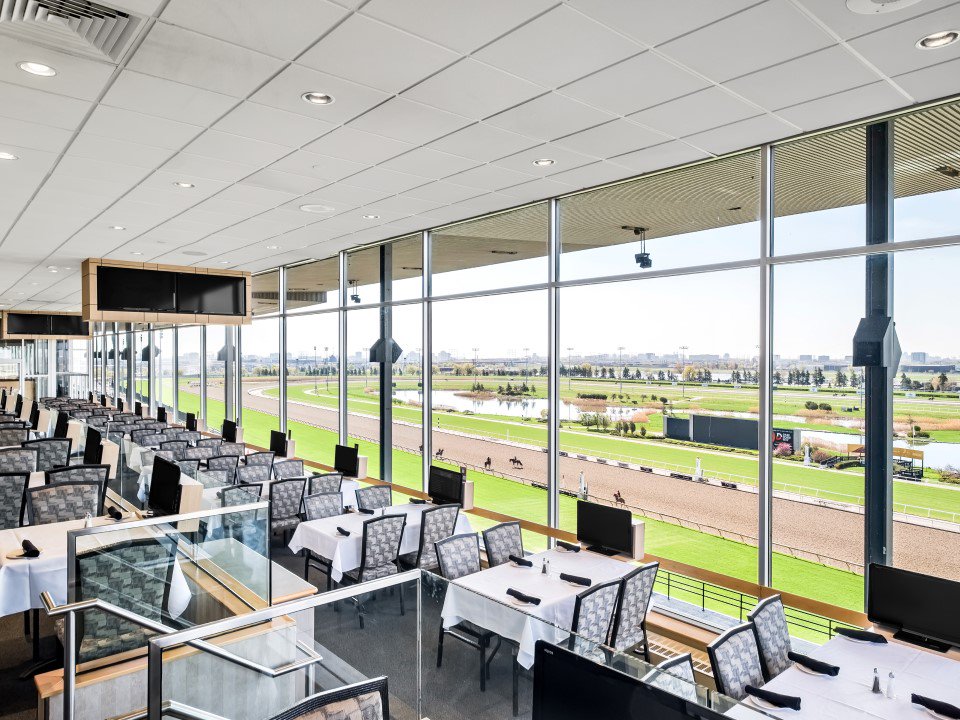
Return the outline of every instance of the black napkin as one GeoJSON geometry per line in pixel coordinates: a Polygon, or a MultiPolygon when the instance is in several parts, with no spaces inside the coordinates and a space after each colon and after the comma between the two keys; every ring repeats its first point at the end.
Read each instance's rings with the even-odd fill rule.
{"type": "Polygon", "coordinates": [[[427,500],[415,498],[411,498],[410,501],[411,504],[427,504],[427,500]]]}
{"type": "Polygon", "coordinates": [[[562,580],[584,586],[588,587],[592,585],[592,581],[588,578],[564,573],[560,573],[559,577],[562,580]]]}
{"type": "Polygon", "coordinates": [[[28,539],[23,539],[21,543],[24,557],[33,558],[40,556],[40,550],[28,539]]]}
{"type": "Polygon", "coordinates": [[[341,535],[346,536],[350,536],[350,531],[346,530],[341,527],[337,526],[337,532],[341,535]]]}
{"type": "Polygon", "coordinates": [[[887,639],[881,635],[870,631],[840,627],[835,628],[835,633],[855,640],[866,641],[881,644],[887,643],[887,639]]]}
{"type": "Polygon", "coordinates": [[[509,555],[509,560],[519,565],[527,567],[532,567],[533,565],[532,561],[528,560],[512,554],[509,555]]]}
{"type": "Polygon", "coordinates": [[[945,702],[940,701],[913,693],[911,695],[911,702],[924,707],[936,713],[947,717],[960,719],[960,708],[945,702]]]}
{"type": "Polygon", "coordinates": [[[577,544],[568,543],[563,541],[558,540],[557,545],[565,550],[573,552],[580,552],[581,546],[577,544]]]}
{"type": "Polygon", "coordinates": [[[121,512],[111,505],[107,510],[107,514],[116,521],[122,520],[123,517],[121,512]]]}
{"type": "Polygon", "coordinates": [[[541,603],[541,599],[534,596],[527,595],[517,590],[511,588],[506,591],[506,594],[515,598],[523,602],[538,605],[541,603]]]}
{"type": "Polygon", "coordinates": [[[368,515],[372,515],[375,514],[375,510],[368,508],[358,508],[358,512],[364,514],[368,515]]]}
{"type": "Polygon", "coordinates": [[[832,676],[837,676],[839,672],[839,667],[815,659],[795,652],[789,651],[788,658],[794,662],[807,668],[817,673],[832,676]]]}
{"type": "Polygon", "coordinates": [[[744,689],[747,694],[781,708],[787,708],[799,711],[801,706],[801,698],[777,693],[752,686],[747,684],[744,689]]]}

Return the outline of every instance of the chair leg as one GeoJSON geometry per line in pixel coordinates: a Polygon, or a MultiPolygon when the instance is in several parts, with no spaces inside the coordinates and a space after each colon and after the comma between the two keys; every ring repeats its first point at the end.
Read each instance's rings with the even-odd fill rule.
{"type": "Polygon", "coordinates": [[[445,636],[443,625],[441,620],[439,631],[437,654],[437,662],[436,667],[440,668],[442,664],[443,651],[444,639],[444,634],[445,636]]]}
{"type": "Polygon", "coordinates": [[[30,612],[25,610],[23,614],[24,628],[24,634],[25,638],[29,637],[31,632],[30,621],[30,612]]]}
{"type": "Polygon", "coordinates": [[[488,657],[486,663],[486,675],[487,679],[490,679],[490,666],[499,649],[501,645],[501,639],[498,635],[496,638],[496,644],[491,652],[488,657]]]}
{"type": "Polygon", "coordinates": [[[482,637],[478,639],[478,643],[480,656],[480,688],[481,692],[484,692],[486,688],[486,656],[487,642],[486,638],[482,637]]]}
{"type": "Polygon", "coordinates": [[[513,716],[516,717],[519,713],[519,665],[517,656],[513,656],[512,669],[513,674],[512,681],[512,708],[513,716]]]}
{"type": "Polygon", "coordinates": [[[405,608],[403,588],[401,586],[401,591],[398,593],[399,597],[400,612],[401,616],[405,616],[405,608]]]}

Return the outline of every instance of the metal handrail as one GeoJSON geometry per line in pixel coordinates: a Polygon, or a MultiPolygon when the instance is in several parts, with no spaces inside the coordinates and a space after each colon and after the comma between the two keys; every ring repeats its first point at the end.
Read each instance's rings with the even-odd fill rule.
{"type": "MultiPolygon", "coordinates": [[[[162,709],[164,717],[178,718],[180,720],[228,720],[219,715],[206,711],[172,700],[168,700],[163,703],[162,709]]],[[[145,708],[120,716],[116,716],[107,720],[146,720],[149,711],[145,708]]]]}

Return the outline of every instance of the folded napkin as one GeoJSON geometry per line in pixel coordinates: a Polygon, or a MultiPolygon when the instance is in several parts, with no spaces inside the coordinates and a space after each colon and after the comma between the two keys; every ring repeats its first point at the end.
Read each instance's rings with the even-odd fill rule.
{"type": "Polygon", "coordinates": [[[509,555],[509,560],[519,565],[527,567],[532,567],[533,565],[532,561],[526,559],[512,554],[509,555]]]}
{"type": "Polygon", "coordinates": [[[123,517],[121,512],[111,505],[107,510],[107,514],[116,521],[122,520],[123,517]]]}
{"type": "Polygon", "coordinates": [[[801,706],[801,698],[777,693],[750,685],[746,685],[744,690],[747,694],[781,708],[787,708],[799,711],[801,706]]]}
{"type": "Polygon", "coordinates": [[[559,577],[562,580],[584,586],[588,587],[592,585],[592,581],[588,578],[564,573],[560,573],[559,577]]]}
{"type": "Polygon", "coordinates": [[[577,544],[568,543],[563,541],[558,540],[557,545],[565,550],[573,552],[580,552],[581,546],[577,544]]]}
{"type": "Polygon", "coordinates": [[[375,510],[368,508],[358,508],[358,512],[362,514],[371,515],[375,514],[375,510]]]}
{"type": "Polygon", "coordinates": [[[940,701],[913,693],[911,696],[911,702],[924,707],[936,713],[947,717],[960,719],[960,708],[945,702],[940,701]]]}
{"type": "Polygon", "coordinates": [[[788,658],[794,662],[805,667],[810,670],[817,673],[832,676],[837,676],[839,672],[839,667],[815,659],[795,652],[789,651],[788,658]]]}
{"type": "Polygon", "coordinates": [[[866,641],[881,644],[887,643],[887,639],[881,635],[870,631],[840,627],[835,628],[835,633],[855,640],[866,641]]]}
{"type": "Polygon", "coordinates": [[[341,535],[346,536],[350,536],[350,531],[344,529],[344,528],[337,526],[337,532],[341,535]]]}
{"type": "Polygon", "coordinates": [[[427,501],[423,499],[415,498],[411,498],[410,501],[411,504],[427,504],[427,501]]]}
{"type": "Polygon", "coordinates": [[[33,558],[40,556],[40,550],[28,539],[23,539],[21,544],[24,557],[33,558]]]}
{"type": "Polygon", "coordinates": [[[512,588],[509,588],[506,592],[506,594],[515,598],[523,602],[538,605],[541,603],[541,599],[534,596],[527,595],[519,591],[512,588]]]}

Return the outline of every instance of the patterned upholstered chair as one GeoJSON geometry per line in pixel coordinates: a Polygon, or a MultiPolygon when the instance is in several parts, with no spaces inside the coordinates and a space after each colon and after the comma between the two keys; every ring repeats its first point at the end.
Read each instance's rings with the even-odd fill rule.
{"type": "Polygon", "coordinates": [[[26,514],[29,524],[36,525],[82,519],[88,514],[98,516],[102,514],[103,506],[103,491],[101,483],[86,481],[68,481],[27,489],[26,502],[26,514]]]}
{"type": "Polygon", "coordinates": [[[620,580],[614,580],[608,582],[592,586],[579,593],[576,598],[571,629],[577,636],[597,645],[606,644],[612,623],[620,588],[620,580]]]}
{"type": "Polygon", "coordinates": [[[486,551],[489,566],[493,567],[508,562],[511,554],[521,557],[524,555],[520,523],[516,520],[499,524],[482,531],[483,541],[486,551]]]}
{"type": "Polygon", "coordinates": [[[220,438],[202,438],[198,436],[197,440],[195,442],[195,447],[208,447],[219,448],[223,444],[223,440],[220,438]]]}
{"type": "Polygon", "coordinates": [[[102,489],[101,507],[104,506],[110,466],[105,464],[85,464],[75,465],[45,471],[45,484],[79,481],[99,483],[102,489]]]}
{"type": "Polygon", "coordinates": [[[711,642],[707,647],[713,674],[718,691],[737,700],[742,700],[746,697],[745,687],[750,684],[758,688],[764,684],[763,668],[753,624],[748,622],[730,629],[711,642]]]}
{"type": "Polygon", "coordinates": [[[657,665],[655,669],[642,678],[643,682],[661,689],[677,697],[683,698],[693,703],[697,703],[697,696],[696,681],[692,661],[692,657],[688,652],[664,661],[657,665]]]}
{"type": "Polygon", "coordinates": [[[300,521],[300,515],[306,482],[306,478],[291,478],[272,482],[269,487],[269,495],[271,510],[271,532],[284,532],[284,539],[286,539],[286,534],[296,528],[300,521]]]}
{"type": "Polygon", "coordinates": [[[218,447],[219,451],[217,454],[222,455],[235,455],[242,458],[246,453],[245,443],[236,443],[222,442],[218,447]]]}
{"type": "Polygon", "coordinates": [[[184,430],[171,433],[172,438],[179,441],[185,441],[193,447],[201,438],[201,434],[196,431],[182,431],[184,430]]]}
{"type": "Polygon", "coordinates": [[[264,465],[253,465],[251,466],[239,465],[236,470],[238,481],[244,483],[262,483],[269,482],[271,478],[271,470],[270,466],[264,465]]]}
{"type": "Polygon", "coordinates": [[[215,456],[217,453],[217,448],[209,447],[189,447],[184,450],[182,459],[187,460],[199,460],[203,461],[215,456]]]}
{"type": "Polygon", "coordinates": [[[190,478],[196,478],[197,473],[199,472],[200,460],[181,459],[174,461],[180,469],[182,474],[190,478]]]}
{"type": "Polygon", "coordinates": [[[264,466],[272,468],[274,461],[275,454],[270,451],[263,451],[249,454],[243,456],[244,464],[250,466],[264,466]]]}
{"type": "Polygon", "coordinates": [[[780,595],[773,595],[760,601],[752,612],[748,613],[748,619],[753,625],[766,679],[771,680],[793,664],[788,655],[791,649],[791,642],[783,605],[780,595]]]}
{"type": "Polygon", "coordinates": [[[436,570],[438,566],[435,543],[454,534],[460,508],[458,504],[449,504],[425,509],[422,513],[418,551],[400,556],[399,561],[405,569],[419,568],[425,570],[436,570]]]}
{"type": "MultiPolygon", "coordinates": [[[[397,574],[398,570],[397,560],[406,522],[406,514],[385,515],[367,520],[363,523],[363,531],[360,567],[352,571],[344,572],[341,583],[346,584],[353,584],[397,574]]],[[[357,597],[356,603],[361,630],[364,626],[365,606],[357,597]]],[[[399,593],[401,615],[405,614],[403,592],[399,593]]]]}
{"type": "Polygon", "coordinates": [[[180,440],[168,440],[159,444],[160,450],[172,451],[176,460],[182,459],[184,450],[190,445],[186,441],[180,440]]]}
{"type": "Polygon", "coordinates": [[[340,493],[342,484],[342,474],[338,473],[325,473],[327,474],[316,475],[309,478],[308,490],[309,494],[326,493],[340,493]]]}
{"type": "Polygon", "coordinates": [[[239,457],[231,455],[221,455],[207,458],[207,470],[224,470],[229,471],[234,475],[239,464],[239,457]]]}
{"type": "Polygon", "coordinates": [[[235,479],[235,471],[221,470],[208,470],[198,471],[196,479],[206,488],[220,488],[232,484],[235,479]]]}
{"type": "Polygon", "coordinates": [[[15,448],[10,448],[0,449],[0,472],[33,472],[37,470],[39,450],[35,447],[19,447],[15,448]]]}
{"type": "MultiPolygon", "coordinates": [[[[306,521],[316,520],[343,514],[342,496],[338,491],[329,493],[316,493],[304,496],[303,501],[304,512],[306,521]]],[[[332,589],[331,560],[312,551],[308,548],[304,548],[305,557],[304,574],[304,579],[308,579],[310,566],[327,576],[327,590],[332,589]]]]}
{"type": "Polygon", "coordinates": [[[22,447],[33,447],[39,449],[37,470],[45,470],[67,466],[72,448],[72,438],[46,438],[24,442],[22,447]]]}
{"type": "MultiPolygon", "coordinates": [[[[435,548],[440,574],[449,581],[481,571],[480,560],[479,539],[476,533],[449,536],[435,543],[435,548]]],[[[468,621],[463,621],[449,628],[444,628],[442,619],[439,625],[437,659],[437,668],[441,667],[443,658],[444,638],[448,635],[477,650],[480,656],[480,689],[485,692],[486,682],[490,675],[489,666],[500,647],[501,639],[494,633],[468,621]],[[494,639],[496,643],[488,658],[487,651],[494,639]]]]}
{"type": "Polygon", "coordinates": [[[392,504],[392,487],[388,485],[376,485],[356,490],[356,494],[358,509],[371,509],[375,510],[390,507],[392,504]]]}
{"type": "Polygon", "coordinates": [[[622,578],[617,608],[611,631],[610,645],[618,651],[623,651],[643,645],[644,658],[649,662],[649,652],[646,629],[646,616],[651,600],[659,563],[653,562],[637,568],[622,578]]]}
{"type": "Polygon", "coordinates": [[[0,530],[20,527],[23,523],[25,508],[25,491],[29,482],[29,472],[0,472],[0,530]]]}
{"type": "Polygon", "coordinates": [[[274,476],[278,479],[305,477],[303,461],[298,459],[291,459],[273,463],[273,468],[274,476]]]}
{"type": "Polygon", "coordinates": [[[377,678],[323,692],[311,696],[274,716],[269,720],[386,720],[390,719],[388,693],[387,676],[377,678]]]}
{"type": "MultiPolygon", "coordinates": [[[[247,485],[243,484],[226,486],[217,492],[217,496],[220,500],[221,507],[239,506],[259,502],[262,489],[260,484],[247,485]]],[[[251,513],[237,513],[227,513],[222,516],[222,521],[226,535],[232,537],[239,537],[244,534],[244,524],[252,519],[251,513]]]]}

